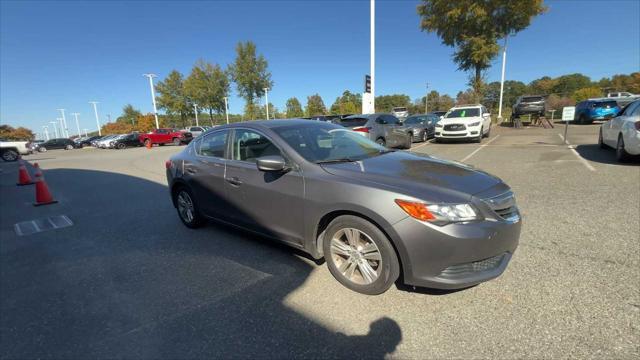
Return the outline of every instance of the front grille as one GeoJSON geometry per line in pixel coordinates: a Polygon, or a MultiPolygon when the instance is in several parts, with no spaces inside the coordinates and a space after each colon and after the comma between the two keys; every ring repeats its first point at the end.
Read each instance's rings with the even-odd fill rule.
{"type": "Polygon", "coordinates": [[[463,137],[467,135],[466,133],[458,134],[451,134],[447,133],[445,134],[444,135],[444,136],[451,137],[463,137]]]}
{"type": "Polygon", "coordinates": [[[517,221],[519,217],[518,209],[516,205],[515,198],[512,192],[508,190],[508,192],[484,200],[489,206],[498,216],[504,220],[511,221],[517,221]]]}
{"type": "Polygon", "coordinates": [[[450,125],[445,125],[444,128],[445,131],[461,131],[466,130],[466,126],[463,124],[448,124],[450,125]]]}
{"type": "Polygon", "coordinates": [[[440,276],[445,277],[452,277],[486,271],[494,269],[498,267],[504,258],[505,254],[501,254],[487,259],[464,264],[455,265],[448,267],[441,272],[440,276]]]}
{"type": "Polygon", "coordinates": [[[502,209],[494,209],[495,212],[502,218],[506,220],[511,218],[517,215],[517,208],[514,204],[514,206],[510,206],[502,209]]]}

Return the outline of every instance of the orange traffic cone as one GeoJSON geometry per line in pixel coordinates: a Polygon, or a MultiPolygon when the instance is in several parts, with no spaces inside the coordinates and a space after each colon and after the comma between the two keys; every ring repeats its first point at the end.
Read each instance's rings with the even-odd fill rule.
{"type": "Polygon", "coordinates": [[[20,160],[19,171],[19,177],[17,185],[19,186],[30,185],[35,183],[31,180],[31,179],[23,160],[20,160]]]}
{"type": "Polygon", "coordinates": [[[42,174],[38,174],[36,177],[36,202],[32,205],[37,206],[52,204],[57,203],[53,198],[50,192],[42,174]]]}
{"type": "Polygon", "coordinates": [[[39,165],[36,161],[33,165],[33,166],[35,170],[34,176],[37,177],[42,176],[42,173],[40,167],[39,169],[39,165]]]}

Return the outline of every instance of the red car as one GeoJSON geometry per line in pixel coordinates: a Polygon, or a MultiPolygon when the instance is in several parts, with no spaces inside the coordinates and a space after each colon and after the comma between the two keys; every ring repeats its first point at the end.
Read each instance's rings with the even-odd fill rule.
{"type": "Polygon", "coordinates": [[[139,139],[141,143],[145,144],[145,146],[150,145],[157,144],[162,145],[166,144],[171,143],[175,145],[179,145],[189,143],[192,139],[192,134],[188,132],[184,132],[177,130],[169,128],[160,128],[152,131],[148,133],[139,135],[139,139]]]}

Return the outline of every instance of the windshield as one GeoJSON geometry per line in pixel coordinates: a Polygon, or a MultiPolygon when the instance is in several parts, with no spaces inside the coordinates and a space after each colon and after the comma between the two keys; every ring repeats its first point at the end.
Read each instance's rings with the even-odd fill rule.
{"type": "Polygon", "coordinates": [[[280,137],[308,161],[316,163],[336,161],[357,161],[379,155],[387,150],[385,147],[381,146],[357,133],[340,127],[325,123],[319,123],[320,126],[294,126],[278,127],[273,129],[280,137]]]}
{"type": "Polygon", "coordinates": [[[538,96],[535,96],[531,97],[523,97],[521,102],[526,102],[524,103],[531,102],[540,102],[544,100],[543,97],[538,96]]]}
{"type": "Polygon", "coordinates": [[[405,120],[405,124],[421,124],[425,122],[426,118],[422,117],[410,117],[405,120]]]}
{"type": "Polygon", "coordinates": [[[479,108],[462,108],[458,109],[455,109],[449,112],[446,116],[446,118],[460,118],[471,117],[475,117],[479,116],[479,108]]]}

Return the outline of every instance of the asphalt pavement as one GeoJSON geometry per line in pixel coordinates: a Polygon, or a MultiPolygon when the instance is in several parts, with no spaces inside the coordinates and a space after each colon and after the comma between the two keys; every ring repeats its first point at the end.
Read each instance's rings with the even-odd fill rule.
{"type": "Polygon", "coordinates": [[[150,149],[50,151],[24,158],[40,164],[57,204],[33,208],[34,186],[16,187],[17,163],[0,163],[0,358],[319,358],[634,358],[640,358],[640,165],[615,163],[614,152],[597,148],[597,125],[571,126],[565,143],[562,124],[553,129],[515,129],[495,127],[482,143],[415,144],[411,150],[466,163],[503,178],[514,190],[525,221],[519,247],[505,273],[497,279],[465,290],[450,292],[398,286],[379,296],[366,296],[349,291],[332,278],[325,265],[316,263],[300,252],[248,233],[213,224],[194,231],[183,226],[169,200],[163,162],[183,147],[166,146],[150,149]],[[24,236],[16,235],[14,224],[64,214],[74,225],[24,236]]]}

